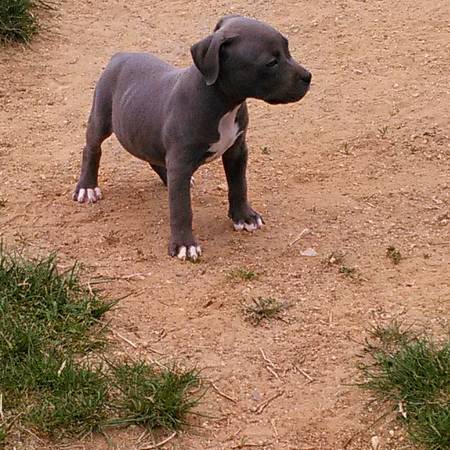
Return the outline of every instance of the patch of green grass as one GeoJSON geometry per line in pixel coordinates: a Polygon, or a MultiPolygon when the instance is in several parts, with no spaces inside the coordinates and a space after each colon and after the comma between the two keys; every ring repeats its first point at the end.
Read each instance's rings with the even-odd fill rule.
{"type": "Polygon", "coordinates": [[[394,321],[384,326],[375,326],[370,331],[370,339],[367,343],[366,350],[372,353],[377,351],[381,348],[385,351],[393,352],[398,350],[403,345],[407,345],[409,342],[417,337],[410,329],[404,329],[400,323],[396,321],[394,321]]]}
{"type": "Polygon", "coordinates": [[[392,261],[394,265],[398,265],[400,262],[402,258],[401,254],[399,250],[393,246],[390,246],[387,248],[386,255],[392,261]]]}
{"type": "Polygon", "coordinates": [[[161,427],[173,430],[185,425],[185,418],[187,414],[198,402],[199,398],[187,395],[191,389],[198,386],[199,380],[197,373],[192,370],[181,370],[176,368],[158,369],[148,364],[141,362],[127,364],[122,364],[114,368],[114,386],[121,394],[115,405],[120,412],[119,418],[110,422],[119,424],[124,423],[131,423],[143,425],[148,428],[156,428],[161,427]]]}
{"type": "Polygon", "coordinates": [[[4,420],[0,424],[0,441],[7,439],[7,431],[17,420],[33,430],[55,436],[85,433],[98,430],[111,425],[139,424],[148,428],[161,427],[176,429],[185,423],[185,417],[197,403],[198,397],[192,397],[190,389],[199,381],[195,371],[172,369],[163,370],[144,363],[129,364],[122,361],[106,362],[103,351],[108,327],[99,320],[115,304],[101,298],[99,294],[81,285],[76,265],[62,273],[58,270],[55,257],[28,259],[20,255],[7,253],[0,244],[0,395],[4,420]]]}
{"type": "Polygon", "coordinates": [[[3,445],[6,439],[6,430],[3,425],[0,425],[0,445],[3,445]]]}
{"type": "Polygon", "coordinates": [[[32,0],[2,0],[0,3],[0,42],[10,42],[14,41],[21,42],[28,42],[37,31],[37,21],[35,16],[32,11],[33,4],[32,0]]]}
{"type": "Polygon", "coordinates": [[[113,302],[105,302],[94,292],[81,285],[79,279],[76,265],[66,272],[60,273],[57,268],[55,256],[29,260],[19,255],[8,255],[0,248],[0,337],[0,358],[20,360],[34,353],[42,351],[48,352],[54,350],[69,348],[73,350],[86,350],[101,346],[104,342],[100,335],[91,333],[90,330],[100,317],[113,306],[113,302]]]}
{"type": "Polygon", "coordinates": [[[53,9],[51,2],[40,0],[0,0],[0,44],[11,42],[20,42],[25,43],[30,41],[33,36],[37,33],[39,27],[36,15],[36,8],[53,9]]]}
{"type": "Polygon", "coordinates": [[[385,139],[387,136],[388,130],[389,128],[386,124],[378,129],[379,135],[382,139],[385,139]]]}
{"type": "Polygon", "coordinates": [[[260,297],[257,299],[253,299],[252,303],[245,305],[244,308],[246,314],[249,320],[256,325],[259,325],[261,321],[270,319],[275,318],[280,318],[282,312],[290,306],[286,303],[270,297],[264,298],[260,297]]]}
{"type": "Polygon", "coordinates": [[[338,267],[338,272],[343,275],[355,281],[359,282],[364,280],[357,268],[349,266],[344,263],[345,258],[346,254],[341,251],[334,251],[321,261],[327,268],[338,267]]]}
{"type": "Polygon", "coordinates": [[[0,374],[0,390],[4,395],[4,407],[12,413],[21,414],[21,419],[47,432],[62,428],[72,430],[94,429],[96,424],[92,417],[98,415],[103,406],[99,399],[104,399],[107,385],[99,372],[75,361],[78,354],[102,347],[106,341],[103,329],[96,325],[103,314],[112,307],[114,303],[104,301],[94,292],[83,287],[79,280],[76,266],[65,272],[58,271],[54,255],[45,258],[29,259],[17,254],[7,254],[0,245],[0,359],[2,363],[0,374]]]}
{"type": "Polygon", "coordinates": [[[393,406],[401,411],[403,420],[413,441],[431,450],[442,450],[450,448],[450,341],[438,344],[429,338],[415,335],[408,331],[403,330],[397,323],[385,328],[376,328],[372,333],[366,349],[372,359],[372,363],[363,365],[362,369],[366,380],[362,386],[375,392],[384,400],[390,401],[393,406]]]}
{"type": "Polygon", "coordinates": [[[349,277],[354,277],[355,273],[356,273],[356,269],[352,267],[347,267],[349,266],[342,265],[339,269],[339,273],[343,274],[349,277]]]}
{"type": "Polygon", "coordinates": [[[350,146],[348,142],[344,142],[340,151],[345,155],[349,155],[350,153],[350,146]]]}
{"type": "Polygon", "coordinates": [[[33,403],[22,419],[36,428],[51,434],[58,430],[66,434],[84,433],[101,429],[107,417],[109,409],[108,405],[109,383],[108,375],[99,366],[90,366],[86,364],[78,364],[71,358],[61,361],[60,357],[50,357],[46,359],[42,358],[37,362],[42,371],[36,379],[33,388],[27,391],[33,396],[33,403]]]}
{"type": "Polygon", "coordinates": [[[238,268],[231,270],[228,275],[229,277],[230,278],[234,280],[251,281],[257,278],[258,274],[254,271],[243,268],[238,268]]]}

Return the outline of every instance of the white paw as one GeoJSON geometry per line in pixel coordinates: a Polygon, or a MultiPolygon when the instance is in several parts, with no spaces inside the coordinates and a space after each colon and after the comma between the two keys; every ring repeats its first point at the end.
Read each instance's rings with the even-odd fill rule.
{"type": "Polygon", "coordinates": [[[99,187],[95,187],[94,189],[90,188],[84,189],[86,188],[81,188],[78,193],[78,195],[74,194],[75,199],[80,203],[87,201],[87,203],[94,203],[103,198],[102,193],[99,187]]]}
{"type": "Polygon", "coordinates": [[[177,256],[180,260],[184,260],[188,259],[192,261],[196,261],[200,256],[201,254],[201,250],[200,246],[191,246],[187,247],[182,245],[179,249],[177,256]]]}
{"type": "Polygon", "coordinates": [[[262,228],[263,223],[261,217],[257,217],[256,222],[257,223],[251,223],[249,224],[243,221],[235,222],[233,222],[234,229],[237,231],[241,231],[244,230],[250,232],[252,232],[262,228]]]}

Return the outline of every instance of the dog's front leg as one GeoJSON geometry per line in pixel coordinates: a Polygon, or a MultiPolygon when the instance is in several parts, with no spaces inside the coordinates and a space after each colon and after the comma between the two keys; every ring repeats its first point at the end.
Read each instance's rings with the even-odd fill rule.
{"type": "Polygon", "coordinates": [[[190,193],[191,179],[194,170],[187,165],[178,164],[172,165],[169,164],[167,168],[167,176],[169,196],[170,221],[171,235],[169,243],[169,256],[176,256],[182,260],[189,259],[193,261],[197,260],[201,253],[201,249],[193,235],[192,226],[192,213],[190,193]]]}
{"type": "Polygon", "coordinates": [[[232,219],[235,230],[254,231],[261,228],[263,223],[262,217],[250,207],[247,197],[247,189],[246,172],[248,151],[245,141],[245,137],[243,134],[232,147],[225,152],[222,158],[228,185],[228,189],[229,209],[228,216],[232,219]]]}

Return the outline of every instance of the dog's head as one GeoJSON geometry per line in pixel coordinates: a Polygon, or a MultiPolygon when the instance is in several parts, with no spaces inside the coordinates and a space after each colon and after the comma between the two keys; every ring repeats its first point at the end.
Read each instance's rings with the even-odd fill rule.
{"type": "Polygon", "coordinates": [[[217,85],[228,95],[234,98],[243,100],[248,97],[260,99],[272,104],[288,103],[300,100],[308,91],[311,80],[311,73],[295,61],[290,54],[287,39],[280,33],[268,25],[250,18],[232,15],[222,18],[217,24],[213,33],[191,47],[191,52],[195,65],[202,74],[208,85],[217,85]]]}

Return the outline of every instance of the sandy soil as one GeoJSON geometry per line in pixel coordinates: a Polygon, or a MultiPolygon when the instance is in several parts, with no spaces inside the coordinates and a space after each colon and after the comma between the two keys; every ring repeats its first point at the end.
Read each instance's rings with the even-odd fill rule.
{"type": "MultiPolygon", "coordinates": [[[[137,350],[118,339],[117,348],[131,355],[160,360],[177,359],[204,369],[203,376],[236,401],[229,401],[211,388],[198,410],[203,415],[191,421],[196,427],[172,439],[164,448],[183,450],[258,448],[269,450],[370,449],[372,435],[380,437],[380,449],[410,449],[392,416],[371,425],[381,414],[369,395],[353,385],[357,379],[356,368],[368,327],[396,319],[438,332],[448,329],[450,290],[450,5],[448,0],[308,1],[163,1],[75,0],[61,3],[56,13],[44,20],[49,27],[27,48],[0,49],[0,235],[9,245],[27,244],[37,251],[57,250],[63,265],[77,259],[84,263],[86,280],[100,275],[114,278],[106,290],[113,296],[129,295],[110,316],[115,330],[136,344],[137,350]],[[78,205],[70,199],[78,175],[85,128],[95,82],[112,53],[122,50],[148,50],[179,66],[190,64],[189,46],[209,33],[220,16],[231,11],[253,16],[271,23],[289,36],[292,53],[314,73],[312,90],[299,104],[276,107],[250,100],[249,185],[253,207],[263,214],[267,226],[255,234],[235,233],[227,217],[226,187],[220,161],[199,170],[193,196],[195,232],[205,251],[200,264],[182,263],[167,257],[168,221],[167,192],[149,167],[127,154],[113,138],[105,142],[100,181],[106,198],[96,205],[78,205]],[[241,305],[259,296],[276,298],[291,303],[283,318],[255,327],[245,319],[241,305]],[[339,266],[324,263],[332,252],[345,252],[344,264],[357,270],[353,279],[339,272],[339,266]],[[243,267],[260,274],[251,282],[230,279],[230,271],[243,267]],[[389,244],[399,249],[404,257],[397,267],[385,256],[389,244]],[[257,406],[278,393],[282,393],[258,415],[257,406]],[[305,258],[300,252],[312,247],[319,256],[305,258]],[[306,227],[311,231],[289,246],[306,227]],[[263,359],[261,348],[273,366],[263,359]]],[[[133,449],[142,430],[132,429],[110,433],[113,449],[133,449]]],[[[78,443],[78,448],[95,449],[108,448],[104,437],[95,436],[78,443]]]]}

